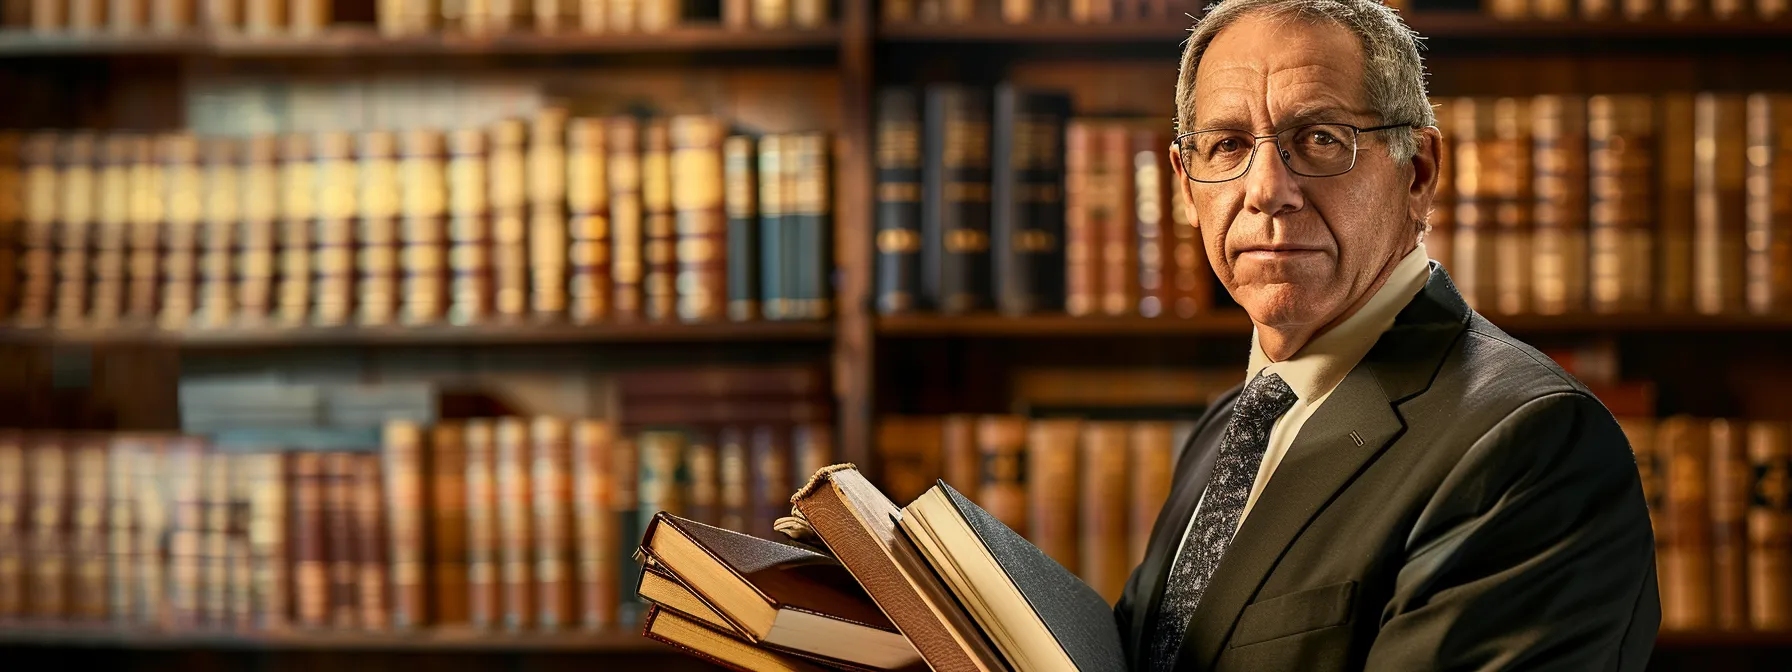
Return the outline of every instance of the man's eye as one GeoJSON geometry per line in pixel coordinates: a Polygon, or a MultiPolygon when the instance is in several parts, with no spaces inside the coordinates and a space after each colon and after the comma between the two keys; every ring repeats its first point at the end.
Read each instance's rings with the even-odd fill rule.
{"type": "Polygon", "coordinates": [[[1335,144],[1339,142],[1337,138],[1329,131],[1321,130],[1314,130],[1309,133],[1309,142],[1314,145],[1325,146],[1335,144]]]}

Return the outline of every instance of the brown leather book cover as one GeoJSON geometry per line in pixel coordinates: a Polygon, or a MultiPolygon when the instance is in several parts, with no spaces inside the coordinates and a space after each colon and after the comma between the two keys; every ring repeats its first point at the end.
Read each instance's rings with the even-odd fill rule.
{"type": "Polygon", "coordinates": [[[644,312],[646,319],[658,321],[675,319],[676,310],[676,223],[672,200],[671,143],[668,121],[662,118],[650,118],[644,123],[640,167],[642,218],[642,255],[644,264],[642,282],[644,312]]]}
{"type": "Polygon", "coordinates": [[[605,122],[602,118],[578,117],[570,120],[567,132],[567,195],[569,210],[569,309],[573,323],[586,324],[598,322],[608,318],[611,305],[610,205],[605,132],[605,122]]]}
{"type": "Polygon", "coordinates": [[[289,560],[293,537],[289,521],[295,512],[289,505],[293,456],[281,453],[261,453],[251,456],[245,481],[248,488],[248,528],[251,624],[262,630],[282,630],[290,623],[292,599],[290,579],[293,563],[289,560]]]}
{"type": "MultiPolygon", "coordinates": [[[[275,302],[277,322],[282,326],[296,326],[306,323],[311,299],[311,250],[314,238],[312,228],[317,212],[315,185],[316,167],[312,160],[310,135],[293,133],[281,137],[280,143],[279,170],[280,192],[280,223],[279,278],[276,288],[275,302]]],[[[138,218],[135,226],[144,227],[146,222],[138,218]]]]}
{"type": "Polygon", "coordinates": [[[1170,240],[1173,221],[1170,214],[1174,173],[1168,162],[1164,148],[1168,146],[1169,138],[1161,129],[1141,127],[1129,128],[1128,163],[1133,196],[1140,294],[1137,312],[1144,317],[1160,317],[1172,312],[1173,245],[1170,240]]]}
{"type": "MultiPolygon", "coordinates": [[[[283,29],[287,22],[286,3],[293,0],[245,0],[244,21],[246,31],[255,35],[265,35],[283,29]]],[[[133,2],[138,0],[126,0],[126,2],[133,2]]]]}
{"type": "MultiPolygon", "coordinates": [[[[966,492],[976,493],[982,481],[982,455],[978,447],[977,436],[978,416],[969,414],[952,414],[941,418],[939,438],[943,479],[966,492]]],[[[970,494],[971,498],[981,504],[980,494],[970,494]]],[[[911,497],[901,501],[913,501],[911,497]]]]}
{"type": "MultiPolygon", "coordinates": [[[[135,536],[137,529],[137,500],[135,472],[139,453],[144,452],[148,436],[126,433],[111,435],[107,448],[104,489],[102,493],[105,509],[103,580],[105,584],[104,607],[113,622],[127,625],[137,612],[138,601],[135,590],[139,577],[135,561],[135,536]]],[[[0,434],[0,522],[0,536],[11,536],[17,532],[11,527],[19,511],[9,502],[6,445],[8,437],[0,434]]],[[[0,606],[0,619],[7,612],[0,606]]],[[[0,565],[6,561],[1,556],[0,565]]]]}
{"type": "Polygon", "coordinates": [[[499,521],[497,508],[498,490],[498,458],[493,420],[473,419],[465,423],[467,544],[468,597],[469,620],[477,628],[496,628],[500,622],[499,583],[499,521]]]}
{"type": "Polygon", "coordinates": [[[810,523],[817,534],[888,617],[911,642],[929,666],[937,672],[993,672],[1006,669],[1004,661],[896,525],[897,506],[853,468],[818,475],[792,498],[795,507],[810,523]]]}
{"type": "Polygon", "coordinates": [[[1075,419],[1037,419],[1027,423],[1023,457],[1025,490],[1025,519],[1028,524],[1027,538],[1048,556],[1073,573],[1079,569],[1079,421],[1075,419]]]}
{"type": "Polygon", "coordinates": [[[402,194],[396,134],[388,131],[372,131],[359,134],[357,138],[359,193],[356,199],[358,207],[358,229],[355,235],[355,263],[356,323],[365,326],[385,326],[397,321],[399,298],[399,222],[402,194]]]}
{"type": "Polygon", "coordinates": [[[498,568],[500,591],[500,618],[505,628],[513,632],[533,625],[535,574],[531,561],[534,533],[531,517],[530,431],[525,419],[517,417],[504,417],[496,420],[496,501],[498,568]]]}
{"type": "Polygon", "coordinates": [[[431,510],[426,490],[424,432],[417,423],[406,420],[387,421],[383,430],[382,473],[384,479],[386,524],[391,544],[386,554],[390,561],[392,586],[391,625],[400,630],[413,629],[426,622],[428,587],[424,580],[427,575],[426,551],[429,547],[425,532],[426,518],[431,510]]]}
{"type": "Polygon", "coordinates": [[[719,513],[717,526],[743,533],[749,529],[752,509],[751,488],[752,479],[749,475],[749,456],[747,432],[740,425],[727,425],[718,432],[719,513]]]}
{"type": "Polygon", "coordinates": [[[617,623],[619,603],[619,564],[617,530],[610,502],[615,495],[617,479],[630,477],[634,474],[620,474],[612,468],[611,459],[614,425],[594,420],[578,420],[573,425],[571,454],[574,536],[574,558],[577,586],[578,626],[587,630],[601,630],[612,627],[617,623]]]}
{"type": "Polygon", "coordinates": [[[356,514],[356,483],[355,456],[347,452],[331,452],[324,455],[323,500],[324,535],[329,579],[328,623],[334,628],[351,629],[361,626],[359,583],[361,570],[359,518],[356,514]]]}
{"type": "Polygon", "coordinates": [[[642,318],[642,284],[645,272],[644,247],[643,161],[641,155],[641,125],[635,118],[627,116],[608,117],[605,135],[607,145],[611,243],[610,266],[613,292],[612,315],[617,320],[635,320],[642,318]]]}
{"type": "Polygon", "coordinates": [[[74,444],[72,479],[73,491],[71,567],[72,580],[71,597],[72,615],[80,620],[97,621],[106,617],[108,601],[108,538],[107,515],[109,510],[107,494],[109,437],[102,434],[87,434],[79,437],[74,444]]]}
{"type": "MultiPolygon", "coordinates": [[[[135,134],[112,133],[101,139],[97,158],[92,249],[92,286],[89,298],[89,324],[98,327],[115,326],[123,312],[127,273],[127,256],[131,199],[129,176],[135,147],[144,140],[135,134]]],[[[0,236],[13,240],[13,224],[9,206],[0,206],[0,236]]],[[[12,250],[0,254],[0,272],[17,272],[10,259],[12,250]]],[[[0,176],[0,188],[12,201],[13,185],[0,176]]],[[[4,304],[11,302],[11,294],[0,300],[0,316],[5,314],[4,304]]],[[[0,161],[9,159],[4,150],[0,150],[0,161]]],[[[10,287],[0,287],[1,293],[10,287]]]]}
{"type": "MultiPolygon", "coordinates": [[[[1493,139],[1484,158],[1495,160],[1494,173],[1482,175],[1483,186],[1494,187],[1494,222],[1493,247],[1495,312],[1503,314],[1521,314],[1530,312],[1533,287],[1533,273],[1531,252],[1533,227],[1532,120],[1528,98],[1502,97],[1493,101],[1493,139]]],[[[1484,162],[1483,169],[1491,166],[1484,162]]]]}
{"type": "Polygon", "coordinates": [[[1089,180],[1095,192],[1089,201],[1091,222],[1100,241],[1096,263],[1100,274],[1100,313],[1108,315],[1129,315],[1137,312],[1139,297],[1139,263],[1134,194],[1132,154],[1129,150],[1128,127],[1124,122],[1105,122],[1096,126],[1101,142],[1091,160],[1089,180]]]}
{"type": "Polygon", "coordinates": [[[1133,566],[1128,531],[1131,509],[1128,490],[1131,470],[1129,444],[1130,422],[1084,422],[1081,429],[1078,472],[1082,481],[1080,508],[1081,529],[1078,541],[1080,548],[1080,563],[1075,569],[1080,577],[1111,604],[1117,601],[1133,566]]]}
{"type": "Polygon", "coordinates": [[[1745,98],[1734,94],[1701,93],[1694,100],[1695,159],[1693,172],[1695,213],[1693,233],[1694,308],[1703,314],[1740,312],[1744,306],[1746,207],[1745,187],[1747,166],[1746,115],[1745,98]]]}
{"type": "Polygon", "coordinates": [[[1213,285],[1215,278],[1200,232],[1191,218],[1190,208],[1182,182],[1188,178],[1178,176],[1173,167],[1167,169],[1166,178],[1170,183],[1170,228],[1166,243],[1169,247],[1170,314],[1181,319],[1212,312],[1213,306],[1213,285]]]}
{"type": "Polygon", "coordinates": [[[685,489],[682,498],[689,518],[708,525],[720,525],[720,470],[718,445],[714,434],[706,431],[696,430],[689,432],[689,441],[684,453],[685,489]]]}
{"type": "MultiPolygon", "coordinates": [[[[791,482],[793,473],[788,430],[782,427],[763,425],[752,428],[749,441],[752,512],[744,533],[754,535],[773,535],[773,523],[780,517],[788,515],[789,507],[788,496],[797,487],[791,482]]],[[[644,516],[651,515],[651,511],[643,511],[644,516]]]]}
{"type": "Polygon", "coordinates": [[[27,603],[25,598],[27,549],[25,544],[27,515],[31,511],[27,487],[26,436],[18,430],[0,430],[0,620],[10,621],[24,617],[27,603]]]}
{"type": "Polygon", "coordinates": [[[1748,98],[1747,155],[1746,200],[1745,303],[1749,312],[1760,314],[1782,313],[1792,306],[1792,192],[1792,151],[1792,95],[1757,93],[1748,98]]]}
{"type": "Polygon", "coordinates": [[[1666,460],[1659,580],[1661,585],[1662,625],[1663,630],[1698,630],[1711,627],[1714,623],[1712,609],[1712,528],[1708,496],[1711,480],[1709,441],[1711,433],[1708,420],[1676,416],[1663,420],[1658,427],[1658,440],[1666,460]]]}
{"type": "Polygon", "coordinates": [[[428,593],[425,603],[430,610],[427,623],[443,625],[464,625],[469,621],[468,547],[468,474],[469,466],[466,428],[461,422],[443,421],[431,427],[427,449],[427,498],[429,502],[427,525],[428,593]]]}
{"type": "Polygon", "coordinates": [[[568,259],[566,112],[564,107],[548,106],[537,111],[530,123],[527,151],[527,193],[530,215],[528,248],[530,311],[537,319],[558,319],[566,312],[568,259]]]}
{"type": "Polygon", "coordinates": [[[1173,424],[1166,422],[1144,421],[1134,423],[1128,437],[1129,468],[1128,499],[1128,570],[1142,562],[1157,517],[1171,490],[1176,455],[1180,447],[1175,441],[1173,424]]]}
{"type": "Polygon", "coordinates": [[[70,499],[69,455],[72,451],[68,438],[57,434],[45,432],[28,434],[26,452],[27,488],[30,516],[28,527],[25,579],[27,614],[40,619],[62,619],[71,611],[68,596],[69,577],[68,538],[70,499]]]}
{"type": "Polygon", "coordinates": [[[201,143],[202,177],[202,213],[198,236],[199,244],[196,326],[204,328],[220,328],[230,326],[235,318],[235,283],[234,253],[241,224],[241,184],[240,143],[234,139],[206,138],[201,143]]]}
{"type": "Polygon", "coordinates": [[[1442,111],[1451,116],[1450,122],[1454,137],[1454,157],[1457,168],[1454,176],[1456,212],[1453,240],[1451,278],[1469,306],[1490,312],[1497,304],[1496,286],[1495,237],[1498,201],[1502,192],[1497,171],[1510,168],[1499,150],[1504,146],[1497,141],[1494,120],[1494,100],[1464,97],[1449,100],[1442,111]]]}
{"type": "Polygon", "coordinates": [[[1079,119],[1070,121],[1066,128],[1066,192],[1065,196],[1066,218],[1066,309],[1069,314],[1080,316],[1094,314],[1100,306],[1100,263],[1102,240],[1094,207],[1101,192],[1100,180],[1094,171],[1097,154],[1101,151],[1101,135],[1096,122],[1079,119]]]}
{"type": "Polygon", "coordinates": [[[494,291],[493,308],[499,320],[514,321],[523,317],[528,308],[529,279],[527,183],[525,147],[527,128],[520,119],[503,119],[489,128],[488,191],[491,210],[491,275],[494,291]]]}
{"type": "Polygon", "coordinates": [[[675,215],[675,244],[677,314],[681,320],[691,322],[720,320],[724,318],[728,295],[726,214],[723,209],[723,175],[722,142],[727,130],[718,118],[706,115],[684,115],[673,118],[670,123],[671,148],[670,173],[672,177],[670,199],[675,215]]]}
{"type": "Polygon", "coordinates": [[[1717,419],[1710,422],[1709,457],[1710,478],[1709,501],[1713,586],[1713,626],[1722,630],[1746,629],[1749,622],[1747,572],[1748,539],[1747,531],[1750,490],[1750,471],[1745,440],[1745,424],[1726,419],[1717,419]]]}
{"type": "Polygon", "coordinates": [[[1533,149],[1533,265],[1534,269],[1533,302],[1534,312],[1547,315],[1576,314],[1587,310],[1587,137],[1586,98],[1573,95],[1542,95],[1533,99],[1531,105],[1533,149]]]}
{"type": "Polygon", "coordinates": [[[809,663],[795,656],[773,652],[744,643],[703,625],[700,621],[655,606],[648,611],[643,624],[643,636],[665,643],[716,665],[741,672],[819,672],[826,668],[809,663]]]}
{"type": "Polygon", "coordinates": [[[569,627],[574,624],[572,555],[573,533],[572,527],[571,438],[568,422],[563,418],[544,416],[534,419],[530,438],[533,451],[530,495],[534,512],[532,526],[536,588],[536,626],[542,630],[555,630],[569,627]]]}
{"type": "Polygon", "coordinates": [[[876,439],[877,471],[882,489],[897,501],[911,501],[931,486],[934,481],[944,475],[941,462],[941,422],[938,416],[900,416],[890,415],[879,419],[876,439]]]}
{"type": "Polygon", "coordinates": [[[91,288],[90,263],[94,224],[97,180],[95,166],[97,137],[91,133],[72,133],[62,136],[57,151],[57,162],[60,169],[56,227],[54,239],[55,259],[55,278],[53,320],[60,327],[78,327],[86,320],[88,294],[91,288]]]}
{"type": "Polygon", "coordinates": [[[353,316],[354,300],[356,224],[359,211],[359,166],[355,158],[354,138],[349,132],[331,132],[317,133],[312,146],[312,156],[316,172],[316,221],[312,243],[311,323],[320,326],[345,326],[353,316]]]}
{"type": "Polygon", "coordinates": [[[1655,210],[1656,260],[1659,278],[1655,306],[1659,310],[1672,313],[1691,313],[1693,304],[1693,260],[1692,243],[1695,215],[1694,172],[1696,136],[1694,128],[1693,95],[1689,93],[1669,93],[1659,97],[1656,113],[1658,159],[1654,176],[1659,185],[1655,210]]]}
{"type": "Polygon", "coordinates": [[[1648,96],[1598,95],[1588,100],[1589,187],[1589,277],[1592,309],[1598,313],[1643,312],[1652,307],[1655,282],[1651,209],[1655,203],[1652,176],[1655,167],[1653,104],[1648,96]]]}
{"type": "Polygon", "coordinates": [[[639,596],[661,609],[672,611],[703,624],[710,628],[745,641],[752,641],[698,595],[683,584],[678,578],[662,567],[651,556],[647,556],[648,563],[643,569],[637,589],[639,596]]]}
{"type": "Polygon", "coordinates": [[[19,155],[21,136],[18,132],[0,132],[0,193],[6,194],[6,198],[0,198],[0,236],[7,240],[8,244],[0,246],[0,319],[11,318],[12,304],[16,297],[19,272],[17,250],[20,232],[20,221],[22,217],[23,183],[20,168],[21,160],[19,155]]]}
{"type": "Polygon", "coordinates": [[[988,415],[978,418],[976,429],[976,444],[981,460],[975,502],[1017,533],[1026,536],[1030,532],[1027,507],[1026,450],[1027,420],[1019,416],[988,415]]]}
{"type": "Polygon", "coordinates": [[[279,139],[271,135],[258,135],[245,139],[242,146],[240,176],[242,199],[240,216],[243,223],[238,242],[238,250],[232,261],[235,276],[234,303],[239,324],[261,325],[266,323],[273,311],[278,248],[281,185],[277,165],[279,139]]]}
{"type": "Polygon", "coordinates": [[[412,325],[438,322],[444,318],[449,295],[447,252],[447,181],[445,136],[439,131],[420,129],[405,132],[401,137],[400,184],[400,208],[403,218],[399,228],[400,321],[412,325]]]}
{"type": "Polygon", "coordinates": [[[385,630],[391,626],[391,598],[388,555],[389,545],[386,515],[386,498],[382,485],[381,456],[373,453],[355,453],[351,467],[356,566],[355,597],[359,613],[358,621],[361,628],[367,630],[385,630]]]}
{"type": "Polygon", "coordinates": [[[1751,485],[1747,515],[1748,557],[1748,626],[1760,630],[1783,630],[1792,626],[1792,439],[1784,422],[1754,421],[1747,425],[1747,453],[1751,485]]]}
{"type": "Polygon", "coordinates": [[[464,128],[451,131],[448,136],[448,232],[450,281],[448,318],[450,323],[459,325],[484,323],[491,319],[493,300],[493,280],[491,275],[492,235],[491,207],[487,192],[488,177],[487,141],[482,129],[464,128]]]}
{"type": "Polygon", "coordinates": [[[15,324],[22,327],[44,326],[48,323],[54,291],[54,244],[58,204],[57,200],[59,172],[56,161],[57,136],[52,133],[34,133],[25,137],[20,146],[19,157],[22,170],[20,198],[21,226],[18,234],[19,254],[18,264],[20,275],[12,314],[15,324]]]}

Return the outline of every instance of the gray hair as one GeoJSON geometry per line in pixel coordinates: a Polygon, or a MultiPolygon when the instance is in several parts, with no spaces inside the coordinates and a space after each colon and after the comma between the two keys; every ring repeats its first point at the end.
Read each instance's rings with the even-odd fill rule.
{"type": "MultiPolygon", "coordinates": [[[[1193,130],[1195,107],[1195,74],[1206,49],[1219,31],[1245,17],[1292,18],[1313,22],[1332,22],[1347,29],[1360,40],[1364,55],[1364,86],[1370,107],[1381,116],[1380,124],[1408,122],[1418,127],[1435,126],[1436,118],[1427,96],[1424,69],[1419,55],[1420,37],[1408,27],[1393,9],[1373,0],[1226,0],[1210,7],[1192,30],[1184,51],[1175,95],[1179,130],[1193,130]]],[[[1418,142],[1411,129],[1391,129],[1386,133],[1391,154],[1398,161],[1409,161],[1417,152],[1418,142]]]]}

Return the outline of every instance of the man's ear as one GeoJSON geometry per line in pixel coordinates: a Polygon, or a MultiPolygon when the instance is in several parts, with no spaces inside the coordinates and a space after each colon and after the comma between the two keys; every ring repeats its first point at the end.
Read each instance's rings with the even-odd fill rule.
{"type": "Polygon", "coordinates": [[[1413,130],[1414,137],[1418,144],[1416,152],[1411,161],[1411,181],[1409,188],[1410,215],[1417,221],[1426,221],[1439,184],[1439,177],[1445,161],[1444,141],[1440,131],[1435,125],[1413,130]]]}
{"type": "Polygon", "coordinates": [[[1173,168],[1175,195],[1181,198],[1172,198],[1172,207],[1182,207],[1185,218],[1193,228],[1199,228],[1199,223],[1194,205],[1193,195],[1192,191],[1194,184],[1185,173],[1179,153],[1176,148],[1172,146],[1168,150],[1169,163],[1173,168]]]}

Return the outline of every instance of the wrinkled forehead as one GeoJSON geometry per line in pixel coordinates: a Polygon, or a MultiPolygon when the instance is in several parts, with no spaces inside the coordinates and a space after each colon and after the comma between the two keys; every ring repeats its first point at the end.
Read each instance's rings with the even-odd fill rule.
{"type": "Polygon", "coordinates": [[[1250,16],[1222,29],[1207,46],[1197,69],[1194,84],[1194,129],[1223,128],[1266,130],[1319,121],[1359,123],[1370,120],[1370,109],[1364,85],[1363,49],[1359,40],[1345,27],[1332,21],[1276,16],[1250,16]]]}

